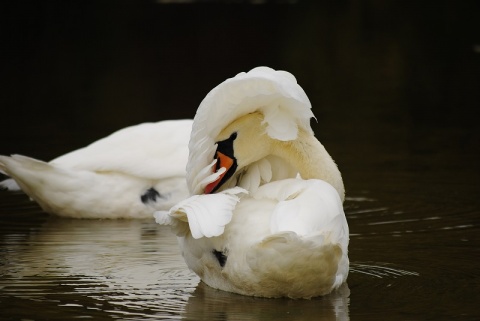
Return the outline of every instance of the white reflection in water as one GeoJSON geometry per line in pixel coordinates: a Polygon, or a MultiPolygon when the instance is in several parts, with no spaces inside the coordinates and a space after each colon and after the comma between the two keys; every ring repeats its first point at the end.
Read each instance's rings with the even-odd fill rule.
{"type": "Polygon", "coordinates": [[[345,201],[358,202],[371,202],[376,201],[375,199],[362,196],[346,196],[345,199],[345,201]]]}
{"type": "Polygon", "coordinates": [[[133,220],[104,221],[86,220],[72,220],[51,218],[39,230],[29,234],[28,238],[12,235],[6,236],[7,258],[1,273],[5,276],[1,282],[2,293],[27,298],[39,298],[57,294],[70,294],[61,291],[67,290],[72,294],[83,296],[136,310],[147,309],[164,312],[177,312],[185,306],[188,297],[193,291],[199,280],[195,275],[188,270],[179,252],[176,238],[167,230],[152,222],[133,220]]]}
{"type": "Polygon", "coordinates": [[[350,291],[347,284],[343,284],[338,290],[326,296],[322,297],[314,298],[310,300],[272,299],[249,297],[217,290],[211,288],[200,282],[195,291],[188,301],[183,317],[187,320],[195,321],[210,320],[287,320],[291,321],[300,320],[304,321],[311,320],[333,321],[334,320],[344,321],[349,320],[349,299],[350,291]]]}
{"type": "Polygon", "coordinates": [[[417,218],[412,219],[394,220],[388,221],[372,222],[367,224],[370,225],[374,225],[393,224],[409,222],[425,221],[432,220],[438,220],[442,218],[438,217],[435,217],[417,218]]]}

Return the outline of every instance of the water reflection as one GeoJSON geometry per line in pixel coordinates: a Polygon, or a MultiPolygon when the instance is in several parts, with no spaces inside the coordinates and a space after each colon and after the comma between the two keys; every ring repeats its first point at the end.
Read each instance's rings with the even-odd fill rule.
{"type": "Polygon", "coordinates": [[[89,315],[91,311],[100,311],[107,314],[120,314],[125,318],[136,318],[158,313],[164,315],[178,314],[184,307],[188,297],[198,282],[198,278],[187,269],[178,251],[176,240],[168,230],[163,229],[152,221],[122,220],[112,221],[70,220],[53,217],[49,217],[44,223],[29,229],[23,233],[6,233],[2,240],[2,248],[5,254],[0,269],[2,277],[0,296],[9,303],[22,302],[31,300],[61,307],[61,311],[72,311],[76,314],[89,315]]]}
{"type": "Polygon", "coordinates": [[[327,296],[308,300],[276,299],[271,299],[248,297],[216,290],[209,287],[202,283],[200,283],[193,294],[189,299],[185,311],[182,315],[187,320],[197,321],[204,320],[299,320],[345,321],[350,319],[348,309],[350,291],[346,283],[336,291],[327,296]]]}

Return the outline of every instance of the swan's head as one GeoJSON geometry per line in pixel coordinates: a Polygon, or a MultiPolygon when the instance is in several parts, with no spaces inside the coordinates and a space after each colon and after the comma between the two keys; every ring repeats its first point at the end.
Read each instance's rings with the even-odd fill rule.
{"type": "Polygon", "coordinates": [[[261,185],[272,181],[297,177],[298,172],[304,179],[315,178],[322,179],[332,184],[343,196],[343,183],[339,172],[330,156],[315,137],[310,125],[310,119],[314,117],[309,100],[302,88],[298,85],[294,76],[284,71],[278,71],[265,67],[257,67],[246,73],[241,73],[225,81],[210,91],[200,105],[194,119],[189,146],[189,159],[187,165],[187,184],[192,195],[207,194],[238,185],[250,191],[261,185]]]}
{"type": "Polygon", "coordinates": [[[235,173],[240,171],[249,165],[265,157],[270,154],[275,141],[266,134],[266,129],[267,125],[264,122],[264,116],[259,112],[255,112],[243,116],[237,119],[224,128],[217,137],[216,142],[217,146],[214,157],[217,160],[214,166],[214,171],[219,171],[222,167],[226,169],[216,180],[205,187],[205,193],[207,194],[215,192],[228,181],[235,173]]]}

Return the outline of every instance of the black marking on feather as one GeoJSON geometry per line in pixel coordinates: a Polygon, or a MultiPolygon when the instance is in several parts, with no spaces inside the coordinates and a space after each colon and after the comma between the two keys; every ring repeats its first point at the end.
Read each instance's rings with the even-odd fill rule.
{"type": "Polygon", "coordinates": [[[218,250],[213,250],[212,252],[218,261],[220,266],[223,268],[225,266],[227,259],[227,257],[224,252],[216,251],[218,250]]]}
{"type": "Polygon", "coordinates": [[[140,196],[142,203],[146,204],[152,202],[156,202],[157,198],[162,198],[162,196],[157,190],[152,187],[153,188],[149,188],[145,193],[140,196]]]}

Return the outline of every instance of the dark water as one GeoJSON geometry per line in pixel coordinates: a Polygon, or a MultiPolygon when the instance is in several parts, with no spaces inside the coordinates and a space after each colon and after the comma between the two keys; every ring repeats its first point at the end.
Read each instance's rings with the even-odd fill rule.
{"type": "Polygon", "coordinates": [[[479,7],[477,2],[432,1],[412,2],[341,1],[331,4],[299,2],[295,4],[245,5],[204,5],[166,6],[151,2],[117,2],[115,6],[88,2],[2,3],[4,42],[2,53],[0,154],[20,153],[46,160],[86,144],[124,126],[158,119],[191,117],[202,98],[215,85],[238,72],[262,64],[291,71],[310,97],[318,122],[312,123],[316,133],[341,168],[347,190],[345,209],[350,228],[351,269],[347,284],[336,294],[311,300],[259,299],[220,292],[199,284],[199,279],[186,268],[172,233],[150,221],[70,220],[47,215],[24,195],[0,191],[0,320],[59,320],[78,319],[164,320],[479,320],[480,216],[480,127],[475,113],[480,105],[480,38],[478,23],[479,7]]]}

